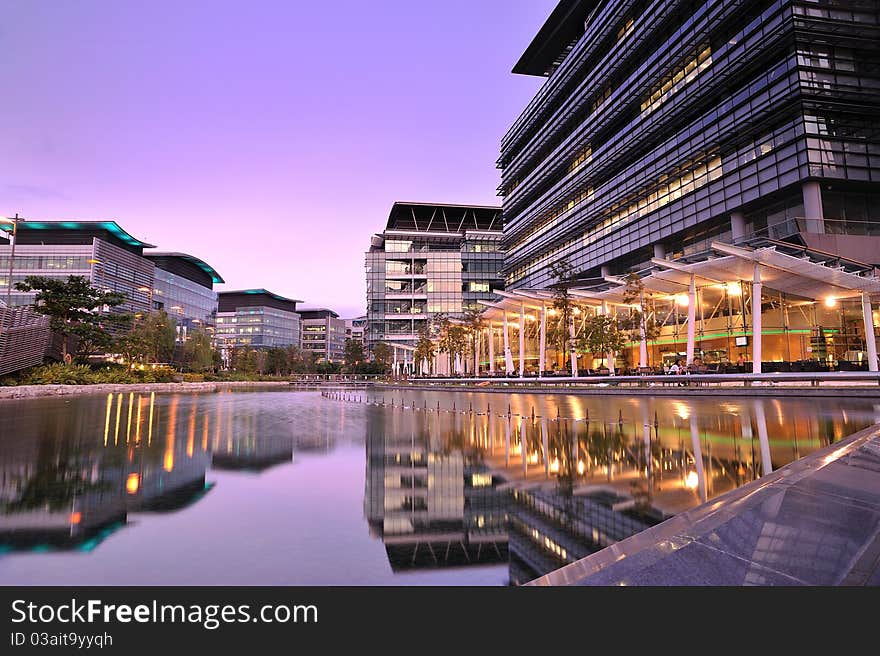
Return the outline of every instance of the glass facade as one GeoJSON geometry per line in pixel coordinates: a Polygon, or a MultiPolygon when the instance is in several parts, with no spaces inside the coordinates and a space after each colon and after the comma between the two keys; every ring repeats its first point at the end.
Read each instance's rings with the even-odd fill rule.
{"type": "Polygon", "coordinates": [[[297,313],[264,306],[239,307],[233,312],[217,312],[215,334],[218,341],[226,348],[232,348],[238,346],[248,346],[254,348],[265,348],[293,346],[300,345],[300,318],[297,313]]]}
{"type": "Polygon", "coordinates": [[[503,290],[504,284],[500,272],[503,260],[500,208],[394,203],[385,232],[374,236],[370,250],[366,253],[367,309],[365,340],[369,348],[379,341],[410,346],[415,345],[419,331],[433,315],[440,313],[455,317],[470,309],[483,309],[478,300],[496,300],[496,290],[503,290]]]}
{"type": "Polygon", "coordinates": [[[551,37],[532,44],[514,71],[547,76],[547,81],[503,139],[501,157],[506,282],[510,288],[542,288],[551,283],[550,266],[563,258],[587,279],[641,269],[655,256],[674,257],[705,251],[712,240],[734,242],[756,237],[780,239],[878,264],[880,252],[880,134],[875,117],[880,101],[880,15],[873,0],[805,1],[682,2],[674,0],[610,1],[594,12],[598,3],[586,0],[550,19],[569,23],[541,34],[569,33],[574,39],[555,43],[551,37]]]}
{"type": "MultiPolygon", "coordinates": [[[[155,270],[152,262],[128,250],[97,238],[90,238],[88,244],[50,244],[40,245],[20,243],[16,246],[13,273],[13,284],[24,281],[27,276],[44,276],[66,280],[70,275],[86,277],[95,288],[124,294],[127,300],[119,307],[125,311],[135,313],[149,311],[155,270]]],[[[6,298],[11,249],[11,245],[0,245],[0,297],[6,298]]],[[[29,305],[34,301],[35,292],[23,293],[13,289],[10,300],[11,305],[29,305]]]]}
{"type": "Polygon", "coordinates": [[[362,316],[352,319],[345,320],[346,330],[346,337],[358,341],[362,344],[364,343],[364,333],[366,328],[367,320],[366,314],[362,316]]]}
{"type": "Polygon", "coordinates": [[[342,362],[344,358],[346,331],[346,321],[339,319],[335,312],[328,310],[300,310],[301,320],[301,348],[305,351],[311,351],[316,353],[320,359],[329,362],[342,362]]]}
{"type": "Polygon", "coordinates": [[[164,310],[177,321],[179,340],[185,341],[187,332],[201,328],[213,330],[217,309],[217,294],[212,289],[160,268],[155,269],[154,306],[164,310]]]}

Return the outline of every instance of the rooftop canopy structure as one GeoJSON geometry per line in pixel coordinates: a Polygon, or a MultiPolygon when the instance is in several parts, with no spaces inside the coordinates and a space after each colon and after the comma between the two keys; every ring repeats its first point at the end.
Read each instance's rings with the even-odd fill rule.
{"type": "Polygon", "coordinates": [[[114,220],[96,221],[40,221],[31,220],[18,223],[17,234],[18,245],[35,244],[52,244],[57,245],[88,244],[96,237],[120,246],[141,255],[144,248],[154,248],[155,246],[136,238],[123,229],[114,220]]]}
{"type": "Polygon", "coordinates": [[[502,227],[501,208],[497,207],[448,204],[436,204],[398,201],[393,204],[385,230],[397,230],[423,232],[460,233],[467,231],[500,231],[502,227]]]}
{"type": "Polygon", "coordinates": [[[292,312],[296,312],[296,304],[302,302],[301,300],[291,299],[279,295],[262,288],[254,289],[227,291],[220,292],[218,301],[219,303],[218,312],[232,312],[241,307],[272,307],[276,309],[292,312]]]}
{"type": "Polygon", "coordinates": [[[209,288],[214,284],[224,283],[225,281],[213,267],[201,259],[189,254],[176,252],[152,252],[145,255],[148,259],[152,260],[157,267],[178,275],[209,288]]]}
{"type": "MultiPolygon", "coordinates": [[[[712,243],[710,251],[676,260],[654,259],[650,268],[638,273],[635,280],[609,276],[597,281],[573,281],[566,286],[571,300],[576,306],[569,328],[573,350],[582,308],[591,308],[598,314],[638,311],[647,319],[642,325],[642,336],[649,322],[658,327],[660,340],[674,345],[679,327],[687,334],[684,340],[686,365],[694,365],[697,341],[738,337],[737,347],[750,345],[753,373],[762,373],[764,336],[811,334],[810,344],[802,346],[800,355],[818,357],[818,349],[834,339],[845,344],[847,329],[858,323],[858,349],[870,371],[878,371],[875,321],[871,303],[880,300],[880,276],[873,266],[791,244],[762,239],[738,246],[720,242],[712,243]],[[846,301],[859,310],[835,319],[810,319],[807,309],[830,312],[846,301]],[[753,311],[752,299],[760,299],[760,311],[753,311]]],[[[523,376],[529,355],[525,347],[527,322],[538,322],[537,371],[544,372],[548,320],[558,315],[553,290],[522,289],[502,292],[498,302],[481,302],[487,307],[482,316],[488,324],[489,372],[495,372],[494,335],[498,326],[502,330],[504,369],[509,375],[514,373],[509,332],[511,322],[519,329],[518,373],[523,376]]],[[[639,368],[648,368],[648,340],[643,338],[639,342],[639,368]]],[[[571,376],[578,376],[577,353],[571,359],[571,376]]],[[[609,353],[608,365],[613,374],[614,355],[609,353]]]]}

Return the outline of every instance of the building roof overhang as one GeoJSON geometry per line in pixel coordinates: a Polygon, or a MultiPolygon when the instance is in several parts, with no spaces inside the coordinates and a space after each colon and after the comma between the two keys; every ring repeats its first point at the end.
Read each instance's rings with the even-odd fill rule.
{"type": "Polygon", "coordinates": [[[166,258],[176,258],[190,263],[196,266],[210,276],[214,284],[226,283],[225,281],[213,267],[201,259],[189,254],[177,252],[151,252],[144,255],[147,259],[166,258]]]}
{"type": "MultiPolygon", "coordinates": [[[[92,231],[96,230],[106,231],[124,243],[137,248],[155,248],[155,246],[134,237],[122,228],[114,220],[96,221],[29,221],[20,221],[17,228],[18,232],[43,231],[92,231]]],[[[11,232],[12,225],[0,229],[11,232]]]]}
{"type": "Polygon", "coordinates": [[[572,41],[584,34],[584,22],[588,14],[597,4],[597,0],[561,0],[535,36],[512,70],[514,74],[541,76],[547,76],[549,70],[572,41]]]}

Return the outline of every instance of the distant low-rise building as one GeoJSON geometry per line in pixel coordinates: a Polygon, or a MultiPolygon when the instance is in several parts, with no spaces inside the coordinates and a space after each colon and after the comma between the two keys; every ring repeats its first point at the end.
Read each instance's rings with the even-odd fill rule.
{"type": "Polygon", "coordinates": [[[276,347],[300,346],[300,317],[296,307],[298,300],[286,298],[263,289],[247,289],[219,293],[215,333],[215,341],[225,359],[228,358],[228,351],[237,346],[265,349],[276,347]]]}
{"type": "Polygon", "coordinates": [[[301,345],[302,350],[316,353],[320,360],[331,362],[343,362],[344,354],[346,334],[346,322],[340,318],[336,312],[325,308],[300,310],[302,330],[301,345]]]}
{"type": "Polygon", "coordinates": [[[367,315],[361,315],[363,316],[345,320],[346,330],[346,338],[349,339],[349,338],[364,344],[365,338],[365,333],[367,322],[367,315]]]}

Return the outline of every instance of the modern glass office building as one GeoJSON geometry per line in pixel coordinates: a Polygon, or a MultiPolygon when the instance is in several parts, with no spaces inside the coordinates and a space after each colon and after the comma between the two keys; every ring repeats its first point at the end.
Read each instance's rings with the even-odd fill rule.
{"type": "Polygon", "coordinates": [[[346,322],[338,317],[337,313],[328,309],[322,308],[320,309],[302,309],[297,312],[301,318],[301,350],[315,352],[319,359],[328,362],[342,362],[344,358],[346,331],[346,322]]]}
{"type": "Polygon", "coordinates": [[[188,333],[196,329],[203,329],[213,332],[218,305],[218,295],[213,289],[213,285],[225,282],[215,269],[201,259],[185,253],[158,252],[145,255],[155,266],[155,281],[153,298],[154,306],[165,311],[176,320],[179,341],[185,341],[188,333]]]}
{"type": "MultiPolygon", "coordinates": [[[[578,272],[578,285],[600,311],[616,312],[608,294],[628,273],[650,276],[647,303],[663,306],[647,312],[662,326],[660,358],[685,357],[685,332],[696,323],[697,350],[712,351],[722,360],[751,355],[752,293],[763,312],[775,313],[763,329],[783,336],[764,357],[775,360],[817,359],[830,329],[838,335],[837,359],[868,357],[873,293],[852,278],[840,286],[832,282],[834,266],[857,277],[873,276],[872,265],[880,264],[880,18],[876,1],[762,0],[684,2],[675,0],[562,0],[514,67],[514,72],[548,78],[503,139],[500,159],[507,289],[542,290],[553,282],[550,267],[565,260],[578,272]],[[826,267],[816,286],[775,284],[770,273],[779,269],[751,259],[767,248],[826,267]],[[726,257],[736,259],[726,275],[721,266],[696,272],[697,263],[726,257]],[[796,341],[787,339],[792,329],[799,330],[796,341]]],[[[798,267],[786,259],[787,273],[798,267]]]]}
{"type": "Polygon", "coordinates": [[[265,349],[274,347],[299,346],[301,337],[300,316],[297,312],[296,304],[302,301],[286,298],[263,289],[249,289],[219,293],[215,333],[215,340],[222,354],[237,346],[265,349]]]}
{"type": "Polygon", "coordinates": [[[367,323],[367,319],[366,315],[361,315],[363,316],[345,320],[346,332],[346,338],[349,338],[364,344],[364,335],[367,323]]]}
{"type": "Polygon", "coordinates": [[[411,348],[416,342],[419,331],[433,315],[442,313],[455,318],[470,309],[483,309],[478,301],[498,298],[495,292],[505,287],[500,272],[503,263],[501,210],[497,207],[395,202],[392,208],[384,231],[373,236],[370,249],[366,254],[367,298],[367,323],[365,336],[368,349],[379,342],[411,348]]]}
{"type": "Polygon", "coordinates": [[[880,135],[875,114],[880,106],[880,29],[876,2],[710,1],[706,2],[562,0],[513,70],[517,73],[548,76],[547,81],[504,138],[500,158],[509,286],[540,286],[549,282],[549,264],[564,257],[586,275],[599,276],[604,265],[613,274],[648,265],[653,256],[679,256],[706,250],[713,239],[739,241],[755,235],[794,240],[814,248],[845,250],[848,257],[880,264],[880,135]]]}
{"type": "MultiPolygon", "coordinates": [[[[154,276],[155,265],[143,256],[143,250],[153,246],[135,238],[113,221],[27,221],[18,224],[11,284],[22,282],[26,276],[35,275],[64,279],[72,275],[86,277],[94,288],[125,294],[126,299],[119,309],[132,313],[147,312],[156,307],[153,302],[154,276]]],[[[12,247],[8,244],[0,244],[0,294],[4,299],[7,290],[12,247]]],[[[35,292],[25,293],[12,289],[10,305],[27,305],[33,302],[35,292]]]]}

